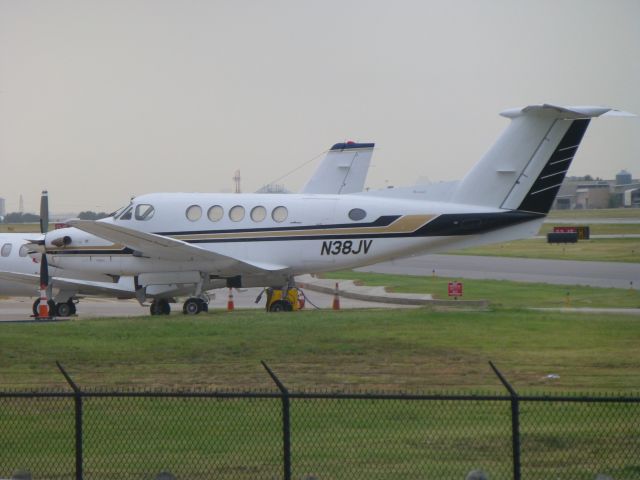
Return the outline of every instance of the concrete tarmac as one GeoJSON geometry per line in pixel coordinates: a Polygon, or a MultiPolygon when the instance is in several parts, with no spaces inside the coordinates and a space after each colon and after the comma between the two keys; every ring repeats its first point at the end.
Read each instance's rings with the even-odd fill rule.
{"type": "MultiPolygon", "coordinates": [[[[121,300],[102,298],[83,298],[77,306],[77,316],[70,318],[124,317],[149,315],[149,306],[141,306],[136,300],[121,300]]],[[[35,298],[16,297],[12,298],[0,298],[0,322],[22,321],[33,321],[32,315],[32,305],[35,298]]],[[[239,290],[233,290],[235,308],[244,309],[265,309],[266,294],[257,305],[255,300],[262,288],[250,288],[239,290]]],[[[362,308],[398,308],[398,305],[345,298],[340,298],[341,309],[362,308]]],[[[306,290],[304,292],[307,299],[321,309],[332,309],[333,295],[306,290]]],[[[211,295],[210,311],[221,310],[227,310],[228,290],[223,289],[215,292],[215,296],[211,295]]],[[[182,301],[171,305],[173,315],[182,315],[182,301]]],[[[311,303],[307,303],[306,309],[316,309],[311,303]]],[[[59,321],[66,320],[60,317],[59,321]]]]}
{"type": "Polygon", "coordinates": [[[439,276],[454,278],[509,280],[523,282],[534,282],[565,285],[584,285],[598,287],[627,288],[640,288],[640,264],[613,262],[594,262],[551,260],[458,255],[435,255],[431,254],[385,262],[357,269],[357,271],[423,276],[432,275],[434,271],[439,276]]]}

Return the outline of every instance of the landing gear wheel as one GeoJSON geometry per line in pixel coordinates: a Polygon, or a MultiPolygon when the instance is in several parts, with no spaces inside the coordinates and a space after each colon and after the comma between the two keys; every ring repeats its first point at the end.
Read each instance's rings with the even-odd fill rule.
{"type": "Polygon", "coordinates": [[[65,302],[59,302],[61,303],[57,303],[55,307],[56,315],[60,317],[67,317],[71,315],[72,315],[72,307],[74,307],[73,303],[65,302]]]}
{"type": "Polygon", "coordinates": [[[158,299],[160,300],[155,300],[151,303],[150,310],[151,315],[170,315],[171,309],[169,302],[165,299],[158,299]]]}
{"type": "Polygon", "coordinates": [[[292,307],[291,303],[285,300],[278,300],[271,305],[269,311],[271,312],[275,312],[292,311],[292,307]]]}
{"type": "Polygon", "coordinates": [[[189,315],[195,315],[203,311],[206,312],[208,311],[208,306],[206,302],[199,298],[193,297],[188,299],[184,302],[183,309],[183,313],[189,315]]]}
{"type": "MultiPolygon", "coordinates": [[[[54,316],[56,312],[56,305],[54,301],[49,299],[48,304],[49,310],[49,314],[50,316],[54,316]]],[[[40,299],[36,299],[34,302],[32,307],[33,315],[37,317],[39,313],[39,311],[40,299]]]]}

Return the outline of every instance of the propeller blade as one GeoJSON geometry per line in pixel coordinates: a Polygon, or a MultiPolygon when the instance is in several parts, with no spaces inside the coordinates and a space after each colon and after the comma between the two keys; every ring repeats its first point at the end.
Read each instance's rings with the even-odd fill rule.
{"type": "Polygon", "coordinates": [[[42,254],[40,265],[40,277],[41,289],[46,289],[49,283],[49,278],[48,263],[46,254],[42,254]]]}
{"type": "Polygon", "coordinates": [[[42,234],[46,234],[49,228],[49,218],[48,195],[48,191],[44,190],[46,191],[42,191],[40,209],[40,229],[42,234]]]}

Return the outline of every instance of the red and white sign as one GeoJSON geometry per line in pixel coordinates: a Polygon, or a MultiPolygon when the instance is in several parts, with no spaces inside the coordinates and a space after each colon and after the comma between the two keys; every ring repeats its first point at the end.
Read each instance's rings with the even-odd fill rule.
{"type": "Polygon", "coordinates": [[[463,296],[463,284],[460,282],[449,282],[448,285],[448,296],[459,297],[463,296]]]}

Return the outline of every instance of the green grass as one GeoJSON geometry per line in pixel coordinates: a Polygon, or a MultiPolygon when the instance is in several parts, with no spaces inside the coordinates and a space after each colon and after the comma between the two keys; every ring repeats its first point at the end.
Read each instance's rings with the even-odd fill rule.
{"type": "Polygon", "coordinates": [[[369,286],[385,286],[391,291],[403,293],[430,293],[436,299],[448,299],[448,281],[463,281],[463,300],[488,300],[492,308],[520,308],[524,307],[553,308],[569,307],[612,308],[640,308],[640,291],[636,290],[579,286],[567,286],[538,283],[529,283],[494,280],[457,279],[437,276],[422,277],[418,276],[396,275],[349,271],[341,271],[324,274],[328,278],[355,280],[369,286]]]}
{"type": "Polygon", "coordinates": [[[593,239],[586,241],[580,241],[575,244],[548,244],[546,239],[536,238],[499,244],[488,245],[450,252],[451,254],[466,255],[474,255],[531,258],[565,260],[640,263],[640,238],[593,239]]]}
{"type": "Polygon", "coordinates": [[[640,348],[640,323],[636,317],[606,314],[583,315],[503,309],[490,312],[440,312],[418,309],[414,310],[312,311],[281,315],[271,315],[254,311],[221,312],[195,318],[178,316],[166,318],[148,317],[2,325],[3,347],[0,359],[0,382],[5,389],[44,386],[64,387],[65,383],[53,361],[62,361],[79,385],[115,387],[134,385],[172,387],[197,385],[220,388],[272,388],[272,383],[258,362],[265,359],[293,390],[311,387],[345,389],[426,390],[437,389],[502,391],[487,363],[493,359],[521,389],[627,391],[637,389],[640,379],[640,348]],[[560,374],[560,380],[548,381],[545,376],[551,373],[560,374]]]}
{"type": "Polygon", "coordinates": [[[553,210],[549,212],[548,217],[551,219],[557,218],[586,220],[594,218],[613,218],[640,219],[640,208],[617,208],[615,209],[599,209],[577,210],[553,210]]]}
{"type": "Polygon", "coordinates": [[[0,233],[40,233],[40,228],[39,224],[33,223],[26,223],[22,224],[0,224],[0,233]]]}
{"type": "MultiPolygon", "coordinates": [[[[277,315],[256,311],[218,312],[196,317],[144,317],[1,325],[3,346],[0,356],[0,381],[4,389],[43,386],[68,388],[52,362],[60,360],[78,384],[86,389],[131,387],[267,389],[276,389],[258,362],[264,358],[292,392],[304,389],[413,391],[506,393],[486,362],[493,360],[520,393],[611,392],[622,394],[637,392],[640,381],[640,323],[636,317],[617,315],[580,315],[501,309],[491,312],[439,312],[416,310],[311,311],[277,315]]],[[[321,478],[462,478],[471,468],[485,468],[493,479],[510,478],[510,407],[508,402],[446,402],[292,400],[293,479],[312,473],[321,478]]],[[[281,473],[281,403],[277,400],[133,399],[86,398],[84,404],[86,478],[147,478],[164,468],[189,479],[219,478],[230,479],[277,478],[281,473]]],[[[635,461],[639,436],[638,405],[525,404],[521,405],[523,476],[535,479],[560,478],[592,479],[597,471],[605,471],[618,479],[638,479],[640,472],[635,461]]],[[[0,400],[0,476],[8,477],[15,469],[28,467],[37,478],[72,478],[73,466],[73,402],[62,399],[0,400]]]]}

